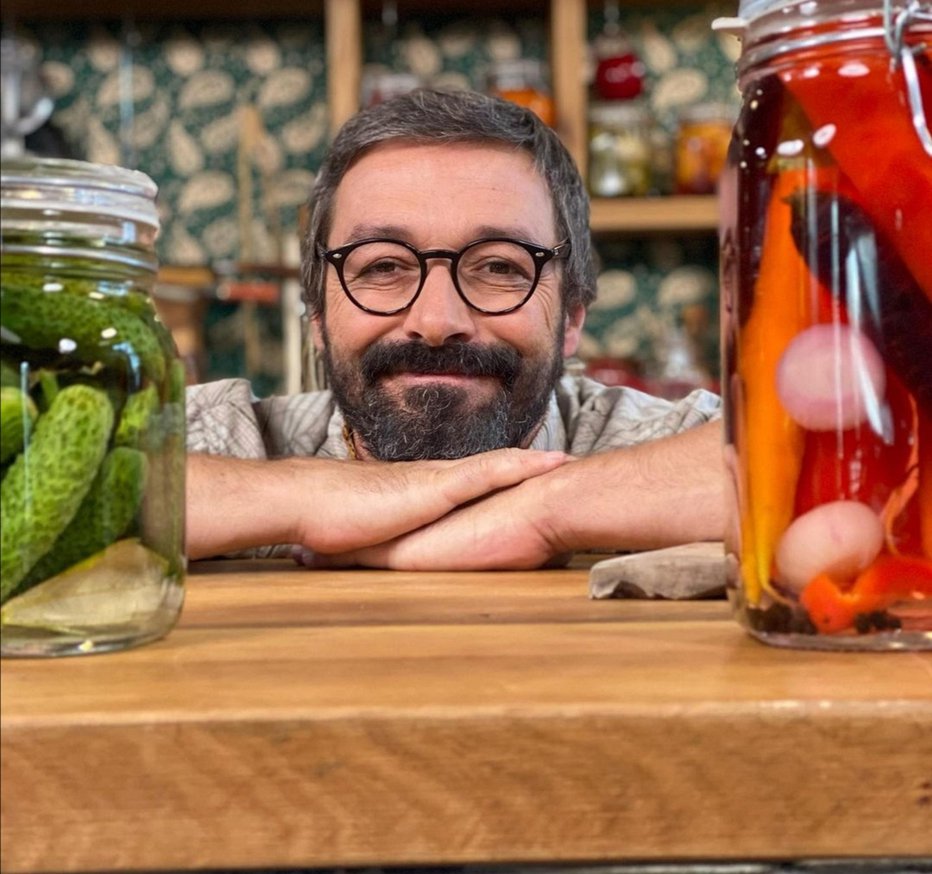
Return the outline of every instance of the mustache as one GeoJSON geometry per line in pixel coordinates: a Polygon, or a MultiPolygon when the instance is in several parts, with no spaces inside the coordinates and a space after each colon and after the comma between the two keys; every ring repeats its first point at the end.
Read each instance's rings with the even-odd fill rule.
{"type": "Polygon", "coordinates": [[[521,355],[514,349],[505,345],[483,345],[457,342],[438,346],[431,346],[418,341],[376,342],[363,353],[360,363],[362,375],[367,383],[371,384],[381,377],[406,372],[426,374],[455,374],[469,376],[498,378],[508,389],[514,384],[521,370],[521,355]]]}

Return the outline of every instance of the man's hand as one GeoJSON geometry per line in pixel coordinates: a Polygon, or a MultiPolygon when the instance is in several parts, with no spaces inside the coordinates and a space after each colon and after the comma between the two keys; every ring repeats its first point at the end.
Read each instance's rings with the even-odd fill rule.
{"type": "Polygon", "coordinates": [[[316,550],[300,552],[295,558],[312,568],[358,565],[415,570],[513,569],[538,567],[563,554],[590,549],[636,549],[657,548],[698,540],[720,540],[724,534],[724,476],[720,422],[709,423],[676,436],[581,459],[468,504],[408,534],[369,547],[326,555],[316,550]]]}
{"type": "Polygon", "coordinates": [[[189,455],[187,473],[187,554],[192,560],[270,544],[298,543],[320,554],[349,553],[392,540],[428,525],[471,501],[556,469],[569,459],[563,453],[505,449],[460,460],[390,463],[341,461],[311,458],[258,461],[203,455],[189,455]]]}

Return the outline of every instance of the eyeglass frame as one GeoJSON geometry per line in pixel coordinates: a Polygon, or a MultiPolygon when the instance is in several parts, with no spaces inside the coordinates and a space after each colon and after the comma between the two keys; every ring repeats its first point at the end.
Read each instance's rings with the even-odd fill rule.
{"type": "Polygon", "coordinates": [[[318,250],[321,257],[335,269],[342,290],[353,304],[366,313],[379,316],[393,316],[412,307],[420,295],[426,282],[429,260],[445,259],[450,262],[448,266],[453,283],[458,295],[468,307],[485,315],[496,316],[512,313],[524,306],[531,298],[537,289],[543,269],[548,262],[566,259],[570,253],[571,241],[567,238],[552,248],[538,245],[529,241],[507,237],[484,237],[471,241],[458,250],[446,249],[435,249],[421,250],[406,241],[384,237],[371,237],[328,250],[319,245],[318,250]],[[504,242],[518,245],[530,255],[535,266],[535,274],[529,290],[520,302],[503,310],[488,311],[471,302],[460,287],[457,273],[460,259],[469,249],[481,244],[491,242],[504,242]],[[375,310],[360,303],[350,291],[344,278],[344,270],[347,256],[355,249],[370,243],[389,243],[399,245],[410,251],[418,261],[421,275],[417,289],[406,305],[388,311],[375,310]]]}

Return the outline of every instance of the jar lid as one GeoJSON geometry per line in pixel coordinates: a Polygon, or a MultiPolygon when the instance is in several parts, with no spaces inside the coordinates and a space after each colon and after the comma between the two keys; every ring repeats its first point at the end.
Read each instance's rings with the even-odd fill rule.
{"type": "Polygon", "coordinates": [[[596,102],[590,105],[589,114],[590,121],[603,124],[620,125],[640,125],[649,120],[649,113],[648,108],[644,103],[627,100],[596,102]]]}
{"type": "Polygon", "coordinates": [[[0,165],[0,209],[21,209],[27,206],[33,211],[40,210],[49,220],[60,214],[63,218],[77,214],[105,216],[132,222],[158,230],[159,218],[155,203],[158,187],[147,174],[114,165],[106,165],[68,159],[46,158],[25,156],[2,161],[0,165]]]}
{"type": "Polygon", "coordinates": [[[679,112],[680,123],[722,122],[732,126],[738,114],[737,109],[728,103],[708,101],[685,105],[679,112]]]}

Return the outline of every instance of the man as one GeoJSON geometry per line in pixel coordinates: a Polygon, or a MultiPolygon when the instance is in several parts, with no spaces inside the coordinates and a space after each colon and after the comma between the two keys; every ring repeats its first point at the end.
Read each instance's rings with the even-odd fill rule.
{"type": "Polygon", "coordinates": [[[519,106],[478,94],[420,91],[361,112],[341,129],[317,177],[303,259],[303,283],[316,346],[322,356],[332,390],[256,402],[243,380],[230,380],[189,389],[188,549],[191,559],[278,544],[296,544],[299,561],[316,566],[364,565],[411,569],[533,568],[580,549],[653,547],[723,537],[723,485],[718,398],[700,391],[675,404],[623,388],[606,388],[588,379],[561,377],[564,357],[574,354],[595,283],[588,228],[588,198],[573,161],[553,131],[519,106]]]}

